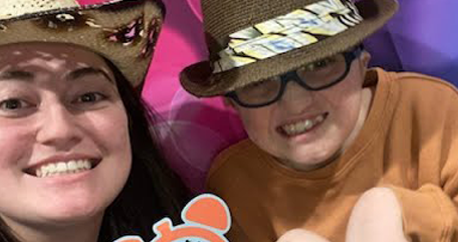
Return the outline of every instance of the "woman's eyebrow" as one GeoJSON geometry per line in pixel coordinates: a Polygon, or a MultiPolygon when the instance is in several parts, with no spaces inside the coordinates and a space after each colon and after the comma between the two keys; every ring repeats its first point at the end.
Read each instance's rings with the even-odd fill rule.
{"type": "Polygon", "coordinates": [[[30,72],[19,70],[12,70],[8,71],[2,72],[0,74],[0,80],[19,80],[30,81],[34,79],[34,74],[30,72]]]}
{"type": "Polygon", "coordinates": [[[100,74],[104,76],[112,83],[114,83],[112,79],[109,75],[108,73],[101,69],[92,67],[85,67],[74,70],[67,75],[67,79],[72,80],[78,79],[85,76],[92,75],[100,75],[100,74]]]}

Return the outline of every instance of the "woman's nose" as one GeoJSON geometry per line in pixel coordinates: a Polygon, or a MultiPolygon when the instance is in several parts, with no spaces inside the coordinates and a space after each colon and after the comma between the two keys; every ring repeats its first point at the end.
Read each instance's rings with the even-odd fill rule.
{"type": "Polygon", "coordinates": [[[77,116],[69,111],[64,105],[57,104],[46,108],[46,109],[41,111],[40,116],[41,120],[40,125],[36,138],[39,143],[49,146],[53,146],[57,149],[62,150],[68,150],[81,141],[82,137],[82,134],[77,121],[77,116]]]}

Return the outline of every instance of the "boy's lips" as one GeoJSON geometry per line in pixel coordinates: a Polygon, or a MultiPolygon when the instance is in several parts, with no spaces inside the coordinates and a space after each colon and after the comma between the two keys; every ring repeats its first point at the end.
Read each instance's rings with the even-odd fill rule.
{"type": "Polygon", "coordinates": [[[300,135],[306,133],[310,131],[318,125],[325,121],[329,113],[325,112],[320,114],[311,116],[290,122],[281,126],[277,127],[277,131],[282,135],[288,137],[292,137],[300,135]]]}

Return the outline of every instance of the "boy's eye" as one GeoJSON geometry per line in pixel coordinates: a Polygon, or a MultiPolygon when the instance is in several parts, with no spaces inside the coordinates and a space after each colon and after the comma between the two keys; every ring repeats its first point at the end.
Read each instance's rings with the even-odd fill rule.
{"type": "Polygon", "coordinates": [[[306,71],[314,71],[322,69],[327,67],[336,61],[335,60],[335,59],[331,57],[332,58],[328,58],[314,62],[306,66],[306,71]]]}
{"type": "Polygon", "coordinates": [[[307,66],[307,69],[310,71],[312,71],[326,67],[328,65],[328,61],[326,60],[322,60],[315,62],[307,66]]]}
{"type": "Polygon", "coordinates": [[[314,67],[318,68],[327,66],[328,62],[328,60],[323,60],[316,62],[314,65],[314,67]]]}

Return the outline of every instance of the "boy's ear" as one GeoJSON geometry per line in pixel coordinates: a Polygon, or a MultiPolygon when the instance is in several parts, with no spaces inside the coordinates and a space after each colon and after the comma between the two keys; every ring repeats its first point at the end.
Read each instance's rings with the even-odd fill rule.
{"type": "Polygon", "coordinates": [[[226,107],[230,107],[235,109],[235,105],[232,100],[233,99],[231,99],[227,97],[221,97],[223,98],[223,102],[226,107]]]}
{"type": "Polygon", "coordinates": [[[361,74],[364,77],[366,74],[370,60],[371,60],[371,54],[365,50],[364,49],[359,58],[359,59],[361,74]]]}
{"type": "Polygon", "coordinates": [[[362,51],[364,52],[362,52],[360,57],[362,65],[365,68],[363,69],[367,69],[370,61],[371,59],[371,54],[365,50],[362,51]]]}
{"type": "Polygon", "coordinates": [[[236,104],[231,98],[225,97],[221,97],[223,98],[223,102],[225,106],[225,107],[232,108],[234,111],[239,112],[239,106],[237,105],[236,104]]]}

